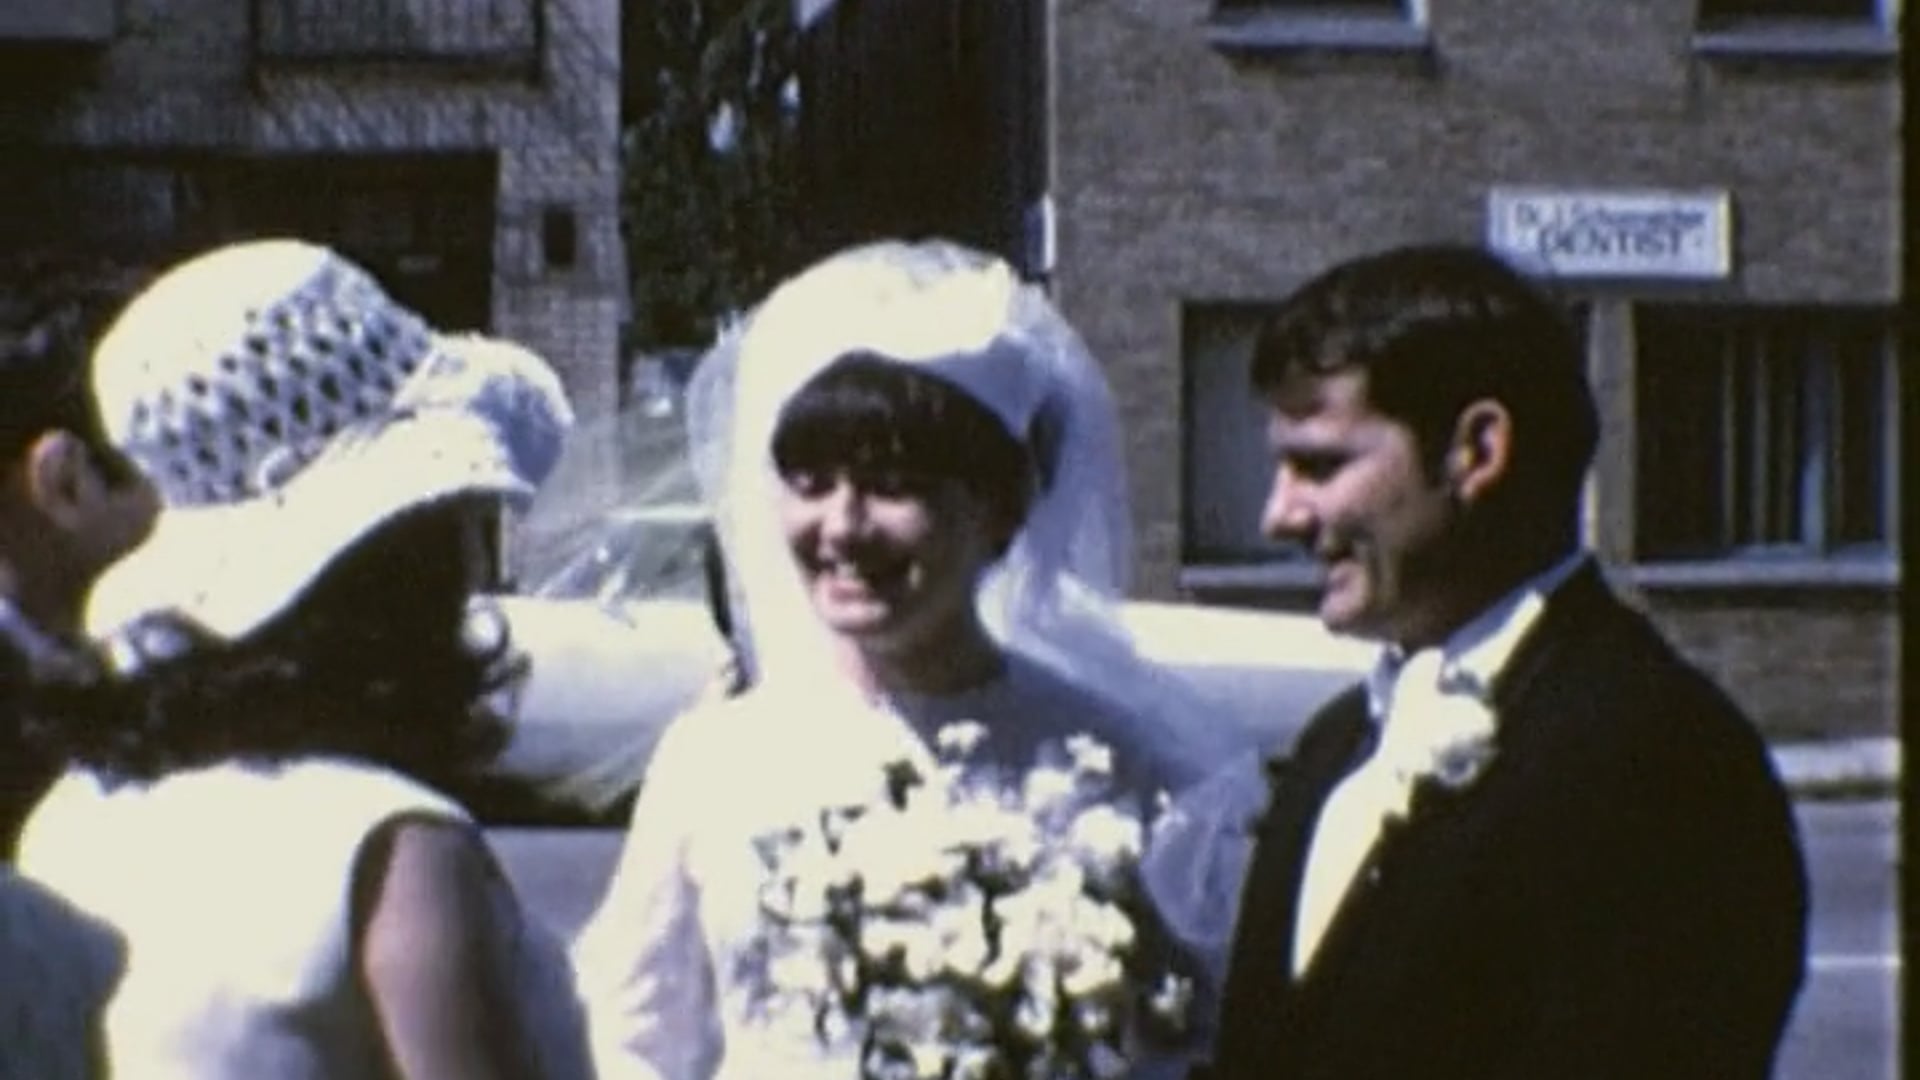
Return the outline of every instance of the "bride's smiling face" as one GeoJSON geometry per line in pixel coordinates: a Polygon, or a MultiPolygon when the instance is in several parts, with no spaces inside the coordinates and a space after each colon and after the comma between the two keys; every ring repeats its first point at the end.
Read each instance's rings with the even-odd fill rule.
{"type": "Polygon", "coordinates": [[[1000,538],[988,503],[957,480],[909,474],[892,468],[797,469],[783,475],[780,518],[801,579],[814,610],[830,631],[869,651],[888,652],[937,644],[946,633],[965,633],[973,626],[975,589],[982,573],[995,560],[1000,538]]]}

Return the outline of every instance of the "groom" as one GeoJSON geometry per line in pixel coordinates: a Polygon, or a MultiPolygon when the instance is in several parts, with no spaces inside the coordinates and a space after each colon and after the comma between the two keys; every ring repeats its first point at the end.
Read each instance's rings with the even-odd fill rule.
{"type": "Polygon", "coordinates": [[[1243,892],[1211,1077],[1353,1080],[1766,1077],[1805,970],[1806,877],[1790,806],[1759,737],[1735,705],[1613,594],[1579,540],[1582,483],[1598,434],[1579,345],[1550,301],[1496,259],[1470,248],[1414,246],[1351,261],[1304,285],[1269,317],[1256,342],[1252,381],[1267,405],[1274,474],[1263,530],[1304,547],[1326,570],[1319,615],[1330,629],[1381,643],[1379,669],[1313,718],[1286,760],[1277,763],[1243,892]]]}

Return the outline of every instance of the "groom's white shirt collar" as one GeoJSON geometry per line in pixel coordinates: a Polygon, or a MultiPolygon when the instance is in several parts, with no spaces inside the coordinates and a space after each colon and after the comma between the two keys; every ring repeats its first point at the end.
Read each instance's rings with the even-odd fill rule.
{"type": "MultiPolygon", "coordinates": [[[[1438,647],[1442,650],[1441,677],[1443,681],[1463,681],[1490,687],[1544,609],[1547,599],[1591,558],[1588,552],[1577,549],[1558,563],[1533,576],[1457,629],[1438,647]]],[[[1395,678],[1410,656],[1398,646],[1385,647],[1366,681],[1371,714],[1378,722],[1389,716],[1395,678]]]]}
{"type": "Polygon", "coordinates": [[[1325,932],[1389,815],[1405,811],[1393,811],[1391,793],[1406,781],[1398,775],[1396,761],[1423,760],[1422,743],[1454,737],[1446,723],[1433,724],[1418,703],[1432,700],[1442,687],[1456,681],[1489,687],[1545,608],[1547,598],[1586,561],[1586,553],[1578,552],[1526,581],[1458,629],[1434,650],[1439,656],[1406,655],[1399,648],[1385,648],[1367,683],[1372,714],[1382,727],[1379,744],[1366,761],[1334,787],[1316,823],[1304,870],[1294,938],[1293,971],[1298,978],[1312,961],[1325,932]],[[1394,712],[1391,707],[1397,679],[1403,671],[1434,681],[1431,686],[1409,687],[1416,705],[1394,712]]]}

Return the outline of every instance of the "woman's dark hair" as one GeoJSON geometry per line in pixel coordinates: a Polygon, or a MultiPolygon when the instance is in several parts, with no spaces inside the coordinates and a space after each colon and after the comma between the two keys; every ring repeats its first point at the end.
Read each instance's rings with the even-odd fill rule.
{"type": "Polygon", "coordinates": [[[234,642],[215,638],[176,613],[152,614],[117,635],[116,648],[139,653],[139,662],[117,668],[103,660],[79,676],[41,681],[30,694],[28,724],[37,743],[113,779],[141,780],[234,759],[271,763],[312,755],[346,756],[388,766],[437,786],[454,787],[505,747],[506,723],[482,706],[486,696],[518,679],[525,664],[510,651],[504,619],[484,606],[471,610],[461,543],[461,502],[446,502],[413,511],[377,529],[336,560],[288,610],[254,633],[234,642]]]}
{"type": "Polygon", "coordinates": [[[1353,370],[1365,372],[1367,401],[1379,411],[1410,426],[1429,468],[1436,471],[1462,410],[1477,399],[1494,399],[1506,406],[1514,424],[1516,485],[1538,500],[1574,502],[1597,443],[1598,419],[1578,339],[1556,302],[1521,275],[1485,250],[1458,245],[1413,245],[1346,262],[1309,281],[1276,307],[1256,335],[1251,374],[1255,392],[1269,395],[1296,374],[1326,375],[1353,370]]]}
{"type": "Polygon", "coordinates": [[[44,433],[57,430],[69,431],[86,445],[108,483],[120,486],[139,479],[138,467],[109,440],[90,389],[91,350],[132,289],[134,279],[128,271],[75,258],[63,259],[31,252],[6,259],[0,266],[0,458],[13,460],[44,433]]]}
{"type": "Polygon", "coordinates": [[[771,448],[775,464],[782,476],[841,469],[891,471],[913,478],[956,481],[1004,515],[1003,520],[1015,524],[1024,520],[1034,488],[1034,465],[1028,450],[995,414],[954,383],[902,363],[874,354],[856,353],[838,359],[809,381],[786,403],[777,422],[771,448]]]}

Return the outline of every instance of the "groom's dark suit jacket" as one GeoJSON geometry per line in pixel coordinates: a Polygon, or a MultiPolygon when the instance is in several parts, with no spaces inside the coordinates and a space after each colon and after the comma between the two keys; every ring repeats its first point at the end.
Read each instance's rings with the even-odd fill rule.
{"type": "Polygon", "coordinates": [[[1789,801],[1752,726],[1722,692],[1680,658],[1643,618],[1620,603],[1588,565],[1556,592],[1493,688],[1499,726],[1497,757],[1465,792],[1422,790],[1410,816],[1386,832],[1331,925],[1312,966],[1297,982],[1290,973],[1297,896],[1314,821],[1330,789],[1358,762],[1371,724],[1364,690],[1348,691],[1311,720],[1289,759],[1275,764],[1275,789],[1243,897],[1212,1080],[1308,1080],[1755,1078],[1769,1076],[1779,1037],[1805,973],[1807,880],[1789,801]]]}
{"type": "Polygon", "coordinates": [[[36,804],[58,776],[60,764],[25,739],[22,700],[27,690],[31,665],[20,646],[10,638],[4,626],[0,626],[0,864],[13,861],[19,833],[36,804]]]}

